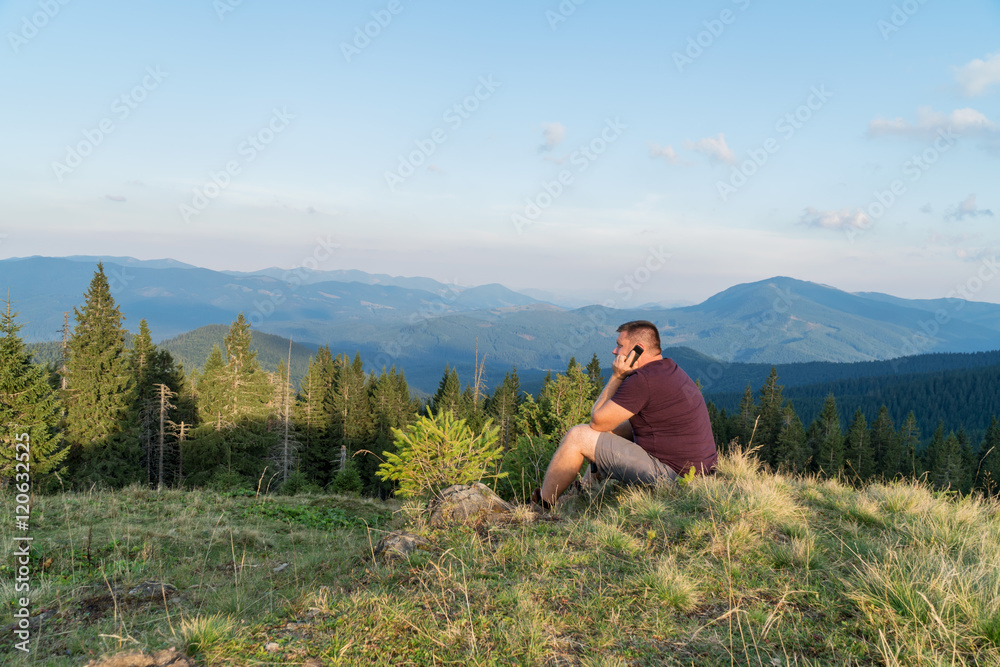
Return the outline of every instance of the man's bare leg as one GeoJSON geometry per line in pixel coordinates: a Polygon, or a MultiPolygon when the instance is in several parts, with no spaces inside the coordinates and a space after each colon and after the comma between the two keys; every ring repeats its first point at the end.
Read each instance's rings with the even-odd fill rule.
{"type": "Polygon", "coordinates": [[[564,491],[572,484],[585,460],[594,461],[596,444],[600,433],[594,430],[587,424],[572,427],[563,438],[552,459],[547,469],[541,490],[541,498],[552,505],[564,491]]]}
{"type": "MultiPolygon", "coordinates": [[[[588,467],[581,481],[581,485],[585,488],[588,488],[603,481],[603,477],[593,472],[593,467],[588,467]]],[[[628,440],[633,440],[633,432],[629,421],[627,419],[614,428],[612,432],[617,435],[628,440]]],[[[595,449],[595,458],[596,456],[596,447],[595,449]]]]}

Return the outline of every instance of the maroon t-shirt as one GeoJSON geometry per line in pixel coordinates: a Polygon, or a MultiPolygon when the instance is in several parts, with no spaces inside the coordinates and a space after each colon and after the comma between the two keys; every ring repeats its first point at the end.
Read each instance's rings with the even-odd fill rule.
{"type": "Polygon", "coordinates": [[[630,419],[634,439],[642,448],[681,475],[686,474],[693,465],[699,473],[710,472],[717,462],[718,454],[705,401],[699,389],[686,373],[671,359],[665,358],[645,365],[624,380],[612,398],[613,402],[634,414],[630,419]]]}

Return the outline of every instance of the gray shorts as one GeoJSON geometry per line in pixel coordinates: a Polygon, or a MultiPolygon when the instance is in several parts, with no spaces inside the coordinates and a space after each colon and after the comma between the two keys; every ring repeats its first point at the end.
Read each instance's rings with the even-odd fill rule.
{"type": "Polygon", "coordinates": [[[634,442],[610,432],[602,432],[599,437],[595,449],[596,464],[599,476],[612,478],[627,484],[639,483],[646,484],[654,484],[660,480],[674,481],[678,475],[668,466],[648,453],[634,442]]]}

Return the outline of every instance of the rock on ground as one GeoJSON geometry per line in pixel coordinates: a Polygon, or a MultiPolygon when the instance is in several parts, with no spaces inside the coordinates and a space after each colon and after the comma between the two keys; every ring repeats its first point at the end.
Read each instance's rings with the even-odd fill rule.
{"type": "Polygon", "coordinates": [[[121,653],[99,661],[90,661],[85,667],[197,667],[197,662],[173,648],[160,651],[153,655],[149,655],[141,652],[133,652],[121,653]]]}
{"type": "Polygon", "coordinates": [[[450,523],[474,520],[496,520],[509,519],[515,509],[512,505],[504,501],[485,485],[480,482],[473,485],[453,485],[441,491],[439,495],[432,499],[428,505],[430,516],[430,524],[435,527],[441,527],[450,523]]]}
{"type": "Polygon", "coordinates": [[[432,548],[430,542],[419,536],[403,531],[393,531],[381,539],[374,549],[374,555],[376,559],[380,558],[387,560],[407,558],[410,554],[420,549],[428,550],[432,548]]]}

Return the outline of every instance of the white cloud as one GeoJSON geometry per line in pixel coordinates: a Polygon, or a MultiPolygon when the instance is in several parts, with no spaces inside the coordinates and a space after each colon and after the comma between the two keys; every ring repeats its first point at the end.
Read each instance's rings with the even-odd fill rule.
{"type": "Polygon", "coordinates": [[[672,164],[677,164],[680,159],[672,145],[667,145],[661,148],[658,144],[651,142],[650,145],[650,156],[654,158],[661,157],[663,158],[672,164]]]}
{"type": "Polygon", "coordinates": [[[950,130],[960,135],[968,135],[995,132],[998,126],[980,112],[971,108],[956,109],[949,114],[935,111],[928,105],[917,109],[917,122],[911,123],[900,117],[890,120],[878,118],[870,122],[868,131],[870,136],[894,135],[923,137],[936,135],[940,130],[950,130]]]}
{"type": "Polygon", "coordinates": [[[993,216],[992,210],[977,208],[976,201],[976,196],[973,192],[964,201],[954,207],[945,215],[945,219],[951,219],[960,221],[967,217],[993,216]]]}
{"type": "Polygon", "coordinates": [[[975,59],[960,67],[955,68],[955,75],[963,94],[970,96],[976,96],[983,95],[991,86],[1000,84],[1000,52],[988,56],[987,60],[975,59]]]}
{"type": "Polygon", "coordinates": [[[565,127],[560,123],[557,122],[553,123],[546,123],[542,125],[544,139],[544,143],[540,146],[540,150],[545,151],[550,151],[558,145],[564,140],[565,132],[565,127]]]}
{"type": "Polygon", "coordinates": [[[116,202],[125,202],[128,200],[124,196],[120,195],[116,195],[106,194],[105,197],[108,200],[116,202]]]}
{"type": "Polygon", "coordinates": [[[820,211],[812,207],[808,207],[803,212],[798,223],[806,226],[834,230],[856,229],[861,230],[866,229],[870,223],[869,217],[860,209],[856,209],[852,212],[848,207],[839,211],[820,211]]]}
{"type": "Polygon", "coordinates": [[[713,162],[719,161],[731,164],[736,164],[736,157],[726,143],[723,133],[719,133],[717,138],[708,137],[700,139],[696,142],[686,141],[684,145],[684,149],[696,151],[705,155],[713,162]]]}

